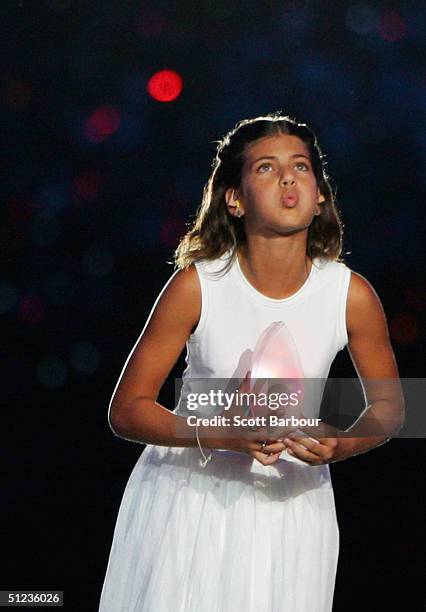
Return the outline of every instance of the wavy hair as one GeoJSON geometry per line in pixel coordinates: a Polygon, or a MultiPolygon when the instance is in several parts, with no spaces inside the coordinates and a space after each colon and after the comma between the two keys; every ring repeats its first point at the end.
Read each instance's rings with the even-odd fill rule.
{"type": "Polygon", "coordinates": [[[175,266],[180,269],[188,268],[192,263],[204,259],[210,260],[218,258],[230,250],[230,257],[224,269],[231,265],[236,255],[237,247],[246,242],[243,218],[232,217],[226,206],[225,195],[228,188],[238,189],[241,181],[246,148],[250,144],[264,137],[284,134],[298,136],[308,147],[313,170],[319,189],[325,200],[321,205],[321,214],[314,217],[308,230],[307,247],[307,255],[312,259],[317,257],[328,260],[340,260],[342,250],[343,226],[336,203],[336,193],[331,184],[331,180],[326,171],[326,162],[314,133],[306,124],[300,123],[279,111],[267,115],[241,121],[218,142],[216,154],[212,163],[212,172],[203,190],[203,196],[192,226],[180,242],[174,254],[175,266]]]}

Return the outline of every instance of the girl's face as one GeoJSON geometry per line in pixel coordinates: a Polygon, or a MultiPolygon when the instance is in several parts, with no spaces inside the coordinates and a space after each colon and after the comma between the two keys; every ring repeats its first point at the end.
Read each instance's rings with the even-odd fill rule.
{"type": "Polygon", "coordinates": [[[278,135],[260,139],[249,145],[246,150],[240,187],[237,191],[230,189],[225,193],[230,213],[237,214],[234,198],[238,198],[240,214],[244,214],[245,230],[260,232],[266,235],[287,234],[305,230],[309,227],[315,215],[320,213],[319,204],[325,200],[319,191],[313,170],[307,145],[295,135],[278,135]]]}

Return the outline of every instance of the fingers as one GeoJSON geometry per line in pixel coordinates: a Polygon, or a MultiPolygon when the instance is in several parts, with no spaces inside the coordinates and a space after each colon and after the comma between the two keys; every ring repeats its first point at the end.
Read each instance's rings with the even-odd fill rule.
{"type": "Polygon", "coordinates": [[[286,444],[282,441],[276,441],[278,442],[273,442],[266,445],[262,450],[263,453],[268,454],[273,454],[280,453],[284,450],[286,449],[286,444]]]}
{"type": "Polygon", "coordinates": [[[324,463],[323,459],[317,455],[309,451],[300,445],[295,444],[288,447],[286,452],[291,455],[309,464],[314,465],[318,465],[324,463]]]}
{"type": "Polygon", "coordinates": [[[252,456],[262,464],[266,466],[275,463],[279,459],[282,452],[286,447],[286,446],[282,440],[271,442],[265,445],[259,441],[252,443],[252,447],[249,453],[252,456]]]}
{"type": "Polygon", "coordinates": [[[333,438],[339,436],[343,437],[343,432],[335,427],[327,424],[322,421],[320,424],[314,427],[312,426],[304,426],[299,428],[299,432],[302,431],[307,435],[317,439],[322,438],[333,438]]]}
{"type": "Polygon", "coordinates": [[[281,451],[277,453],[269,455],[267,455],[260,451],[251,451],[251,455],[263,465],[267,466],[277,462],[281,454],[281,451]]]}
{"type": "Polygon", "coordinates": [[[295,436],[291,434],[283,440],[288,448],[287,452],[292,455],[306,462],[317,465],[323,464],[328,462],[332,459],[337,443],[337,439],[323,439],[319,441],[306,437],[295,436]]]}

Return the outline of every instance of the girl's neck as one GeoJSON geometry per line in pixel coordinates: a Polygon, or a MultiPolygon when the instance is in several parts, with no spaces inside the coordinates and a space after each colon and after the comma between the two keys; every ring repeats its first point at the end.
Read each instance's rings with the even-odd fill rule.
{"type": "Polygon", "coordinates": [[[286,250],[282,248],[282,244],[276,249],[271,243],[257,246],[252,248],[246,243],[237,249],[237,255],[241,270],[246,278],[255,289],[266,296],[276,299],[283,299],[291,296],[301,288],[309,276],[313,262],[306,254],[306,248],[303,244],[303,249],[294,247],[286,250]]]}

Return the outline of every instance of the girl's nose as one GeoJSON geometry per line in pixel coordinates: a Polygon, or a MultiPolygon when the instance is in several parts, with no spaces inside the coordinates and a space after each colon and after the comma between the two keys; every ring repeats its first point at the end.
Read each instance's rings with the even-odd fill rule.
{"type": "Polygon", "coordinates": [[[281,183],[286,186],[293,185],[295,184],[295,177],[287,172],[281,176],[281,183]]]}

